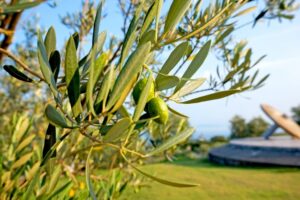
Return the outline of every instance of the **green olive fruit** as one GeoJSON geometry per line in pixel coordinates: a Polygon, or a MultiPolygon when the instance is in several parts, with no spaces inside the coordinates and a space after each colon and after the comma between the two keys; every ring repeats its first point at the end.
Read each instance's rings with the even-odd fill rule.
{"type": "Polygon", "coordinates": [[[168,120],[169,116],[168,108],[166,103],[160,98],[158,97],[153,97],[147,104],[147,111],[151,117],[159,116],[155,120],[155,121],[162,124],[166,124],[168,120]]]}
{"type": "MultiPolygon", "coordinates": [[[[147,78],[142,78],[144,79],[139,80],[137,84],[135,86],[132,93],[133,98],[136,104],[137,104],[141,94],[143,90],[147,83],[147,78]]],[[[153,81],[151,84],[149,93],[147,98],[147,102],[151,100],[154,97],[155,93],[155,89],[153,81]]]]}

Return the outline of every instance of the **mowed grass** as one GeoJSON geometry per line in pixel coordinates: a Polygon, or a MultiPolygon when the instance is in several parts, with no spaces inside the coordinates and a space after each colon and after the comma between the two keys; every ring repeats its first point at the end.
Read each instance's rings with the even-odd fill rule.
{"type": "Polygon", "coordinates": [[[170,180],[192,183],[197,183],[201,186],[192,188],[176,188],[168,186],[149,180],[146,187],[144,187],[137,193],[130,189],[126,190],[121,199],[134,200],[136,199],[141,200],[202,200],[211,199],[215,200],[219,199],[226,200],[237,200],[248,199],[252,200],[259,199],[270,199],[274,200],[279,199],[289,200],[287,199],[295,200],[300,199],[300,169],[294,168],[252,168],[230,167],[220,166],[209,163],[206,159],[198,160],[199,161],[183,159],[173,163],[162,163],[145,166],[141,169],[161,178],[166,178],[170,180]]]}

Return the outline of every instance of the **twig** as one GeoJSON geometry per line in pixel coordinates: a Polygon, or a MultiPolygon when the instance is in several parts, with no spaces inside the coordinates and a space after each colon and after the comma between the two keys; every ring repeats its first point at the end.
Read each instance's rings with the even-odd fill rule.
{"type": "Polygon", "coordinates": [[[0,48],[0,53],[2,53],[6,55],[19,64],[24,70],[37,77],[42,81],[45,81],[44,78],[37,73],[30,69],[25,63],[18,59],[18,58],[8,51],[2,48],[0,48]]]}

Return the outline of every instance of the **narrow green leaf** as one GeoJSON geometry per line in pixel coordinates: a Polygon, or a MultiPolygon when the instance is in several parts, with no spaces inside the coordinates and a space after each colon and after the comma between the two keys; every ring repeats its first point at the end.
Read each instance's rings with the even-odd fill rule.
{"type": "Polygon", "coordinates": [[[160,74],[160,78],[158,79],[156,79],[156,90],[159,91],[160,91],[172,88],[176,86],[180,81],[180,79],[176,76],[172,76],[160,74]]]}
{"type": "Polygon", "coordinates": [[[15,161],[11,167],[11,169],[15,169],[20,167],[26,163],[30,160],[33,154],[33,152],[30,152],[26,154],[21,157],[16,161],[15,161]]]}
{"type": "Polygon", "coordinates": [[[96,113],[99,113],[101,109],[101,102],[102,104],[102,110],[105,110],[107,100],[108,96],[109,93],[113,85],[114,77],[114,67],[111,66],[109,70],[105,75],[105,76],[101,84],[101,86],[95,101],[94,108],[95,106],[96,113]]]}
{"type": "Polygon", "coordinates": [[[32,182],[31,180],[28,187],[26,187],[26,191],[24,192],[22,196],[22,200],[26,200],[31,199],[31,198],[33,195],[33,191],[36,184],[38,183],[39,179],[40,169],[38,169],[34,176],[32,182]]]}
{"type": "Polygon", "coordinates": [[[189,117],[179,112],[168,106],[168,110],[172,112],[174,114],[181,117],[185,118],[189,118],[189,117]]]}
{"type": "Polygon", "coordinates": [[[77,126],[74,126],[70,125],[62,114],[56,110],[53,106],[49,104],[46,108],[45,111],[45,115],[49,121],[52,125],[64,128],[73,128],[77,126]]]}
{"type": "Polygon", "coordinates": [[[139,45],[145,44],[145,43],[149,42],[154,43],[155,41],[155,30],[151,29],[152,30],[147,31],[141,38],[139,41],[139,45]]]}
{"type": "Polygon", "coordinates": [[[89,79],[87,85],[87,90],[86,94],[87,104],[90,112],[95,116],[96,116],[96,114],[94,108],[94,102],[93,97],[95,84],[96,84],[100,75],[106,64],[108,57],[109,56],[105,53],[99,56],[99,57],[96,61],[91,63],[89,74],[89,79]]]}
{"type": "Polygon", "coordinates": [[[151,87],[152,83],[153,85],[152,73],[151,73],[148,78],[145,86],[142,91],[136,107],[134,113],[133,117],[133,121],[135,121],[136,122],[140,117],[144,109],[148,99],[149,94],[151,87]]]}
{"type": "Polygon", "coordinates": [[[0,14],[6,14],[10,13],[19,12],[25,9],[31,8],[36,6],[40,4],[43,1],[37,1],[35,2],[29,2],[17,3],[13,5],[5,7],[0,9],[0,14]]]}
{"type": "Polygon", "coordinates": [[[178,102],[176,103],[185,104],[190,104],[203,102],[208,101],[219,99],[232,95],[236,93],[241,92],[241,90],[240,89],[236,89],[234,90],[229,90],[217,92],[204,96],[203,96],[186,101],[182,102],[178,102]]]}
{"type": "Polygon", "coordinates": [[[146,60],[148,55],[150,51],[151,45],[152,44],[148,43],[141,46],[135,51],[133,52],[122,69],[115,83],[109,100],[107,105],[107,109],[110,109],[116,103],[119,98],[123,95],[127,96],[128,93],[130,92],[125,90],[133,79],[136,77],[142,68],[142,66],[146,60]],[[122,94],[124,93],[122,92],[126,92],[127,94],[122,94]]]}
{"type": "Polygon", "coordinates": [[[29,145],[35,137],[35,135],[30,135],[28,136],[23,140],[22,141],[17,147],[15,151],[17,153],[24,149],[26,147],[28,146],[26,145],[29,145]]]}
{"type": "Polygon", "coordinates": [[[262,78],[254,87],[256,89],[262,86],[263,83],[269,78],[270,74],[268,74],[262,78]]]}
{"type": "Polygon", "coordinates": [[[100,25],[102,10],[102,0],[100,2],[100,3],[97,8],[94,24],[93,35],[92,42],[92,46],[94,46],[98,40],[99,29],[100,25]]]}
{"type": "MultiPolygon", "coordinates": [[[[68,187],[72,185],[72,181],[68,181],[60,187],[52,193],[51,193],[49,197],[46,198],[49,199],[49,200],[55,197],[59,198],[58,197],[58,195],[63,194],[61,193],[66,192],[68,189],[69,188],[71,187],[68,187]]],[[[60,195],[62,196],[64,195],[60,195]]]]}
{"type": "Polygon", "coordinates": [[[44,45],[43,41],[40,34],[38,36],[38,58],[40,66],[40,68],[45,79],[45,80],[49,86],[56,100],[58,100],[59,96],[59,95],[55,81],[54,76],[51,69],[48,59],[47,52],[44,45]]]}
{"type": "Polygon", "coordinates": [[[161,183],[162,184],[174,187],[184,188],[187,187],[196,187],[200,185],[198,184],[186,183],[182,183],[170,181],[165,179],[159,178],[149,174],[137,168],[130,164],[133,168],[145,176],[146,176],[157,182],[161,183]]]}
{"type": "Polygon", "coordinates": [[[53,75],[54,73],[54,79],[56,83],[57,81],[60,69],[60,65],[61,61],[60,53],[59,52],[55,50],[55,51],[51,53],[49,60],[49,62],[53,75]]]}
{"type": "Polygon", "coordinates": [[[73,115],[76,118],[81,114],[82,110],[80,96],[80,78],[77,60],[76,49],[73,37],[70,37],[67,43],[66,50],[65,65],[66,83],[68,91],[68,95],[71,106],[72,107],[73,115]]]}
{"type": "Polygon", "coordinates": [[[44,42],[47,54],[47,57],[50,58],[51,53],[56,50],[56,36],[54,28],[51,26],[48,31],[45,38],[44,42]]]}
{"type": "Polygon", "coordinates": [[[164,34],[169,32],[173,32],[173,31],[176,27],[183,17],[185,13],[188,9],[192,2],[191,0],[173,0],[173,1],[169,10],[167,16],[164,29],[164,34]]]}
{"type": "Polygon", "coordinates": [[[170,98],[174,100],[179,100],[180,98],[185,96],[189,94],[200,87],[205,81],[207,79],[203,78],[197,78],[199,79],[191,80],[185,84],[182,88],[173,94],[170,98]]]}
{"type": "Polygon", "coordinates": [[[257,7],[256,6],[253,6],[249,7],[239,12],[232,17],[238,17],[249,13],[255,10],[256,10],[257,7]]]}
{"type": "MultiPolygon", "coordinates": [[[[207,41],[197,54],[185,72],[182,77],[182,78],[187,79],[191,78],[201,66],[206,58],[210,49],[211,43],[211,41],[207,41]]],[[[187,81],[185,80],[181,80],[179,84],[177,86],[175,90],[176,91],[177,91],[183,87],[187,81]]]]}
{"type": "Polygon", "coordinates": [[[122,47],[121,56],[119,65],[122,67],[125,60],[129,53],[129,51],[132,47],[135,40],[137,36],[137,32],[138,22],[141,14],[142,8],[142,4],[140,4],[137,8],[126,33],[122,47]]]}
{"type": "Polygon", "coordinates": [[[150,6],[146,15],[145,19],[141,28],[140,34],[142,37],[145,32],[146,32],[153,21],[155,17],[156,14],[156,10],[158,1],[154,1],[151,6],[150,6]]]}
{"type": "Polygon", "coordinates": [[[180,44],[179,44],[172,52],[165,63],[164,64],[160,70],[158,76],[157,74],[156,82],[160,80],[162,77],[163,76],[159,74],[168,74],[177,64],[183,56],[187,55],[188,51],[190,47],[189,42],[184,42],[180,44]]]}
{"type": "Polygon", "coordinates": [[[160,15],[163,4],[163,0],[156,0],[157,2],[156,10],[156,14],[155,29],[155,33],[156,31],[155,38],[155,42],[157,42],[159,31],[159,27],[160,15]]]}
{"type": "Polygon", "coordinates": [[[234,31],[234,27],[232,26],[230,26],[227,30],[226,28],[226,32],[225,30],[222,34],[218,35],[218,36],[215,41],[215,44],[217,44],[222,41],[234,31]]]}
{"type": "MultiPolygon", "coordinates": [[[[44,141],[43,154],[43,158],[45,157],[48,152],[56,142],[56,127],[51,124],[49,124],[47,129],[46,132],[45,138],[44,141]]],[[[51,156],[51,157],[55,157],[56,155],[56,150],[51,156]]]]}
{"type": "Polygon", "coordinates": [[[127,131],[127,130],[130,126],[132,122],[130,118],[124,118],[120,120],[114,125],[113,126],[104,137],[103,140],[105,142],[114,142],[122,137],[127,131]]]}
{"type": "Polygon", "coordinates": [[[51,193],[56,187],[61,175],[61,167],[60,165],[56,165],[55,169],[54,169],[53,173],[49,174],[50,180],[48,188],[48,192],[46,193],[51,193]]]}
{"type": "Polygon", "coordinates": [[[13,77],[19,80],[26,82],[33,82],[33,80],[23,73],[13,66],[11,65],[5,65],[4,64],[3,69],[7,72],[13,77]]]}
{"type": "Polygon", "coordinates": [[[187,128],[186,130],[181,133],[174,136],[170,138],[161,145],[146,155],[148,157],[162,152],[166,150],[167,150],[173,146],[178,144],[184,141],[193,134],[194,130],[193,128],[187,128]]]}
{"type": "Polygon", "coordinates": [[[90,168],[89,163],[90,159],[93,149],[93,147],[92,147],[89,152],[88,156],[87,157],[86,163],[85,174],[86,178],[86,182],[88,189],[90,195],[93,200],[96,200],[97,199],[94,191],[90,177],[90,168]]]}
{"type": "Polygon", "coordinates": [[[72,34],[73,39],[75,43],[76,49],[78,49],[79,43],[80,42],[79,33],[78,32],[74,32],[76,33],[72,34]]]}

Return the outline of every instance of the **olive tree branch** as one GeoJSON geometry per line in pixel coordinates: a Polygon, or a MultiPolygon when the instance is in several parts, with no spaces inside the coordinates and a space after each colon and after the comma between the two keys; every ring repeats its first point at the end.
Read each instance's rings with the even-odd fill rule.
{"type": "Polygon", "coordinates": [[[2,48],[0,48],[0,56],[1,54],[1,53],[6,55],[16,62],[17,63],[26,71],[34,76],[38,78],[42,81],[45,81],[43,77],[34,71],[29,68],[30,67],[25,64],[25,63],[18,59],[18,58],[8,51],[2,48]]]}

